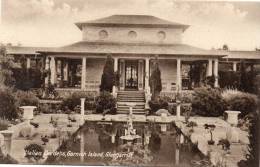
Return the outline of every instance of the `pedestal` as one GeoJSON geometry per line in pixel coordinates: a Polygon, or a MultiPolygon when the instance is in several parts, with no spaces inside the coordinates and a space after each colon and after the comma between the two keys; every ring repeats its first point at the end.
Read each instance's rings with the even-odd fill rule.
{"type": "Polygon", "coordinates": [[[82,126],[84,123],[85,107],[85,98],[81,98],[80,101],[81,99],[81,109],[80,122],[82,126]]]}
{"type": "Polygon", "coordinates": [[[3,131],[0,131],[0,132],[4,137],[4,145],[6,153],[7,154],[9,154],[10,156],[11,152],[12,140],[12,136],[14,132],[12,131],[7,130],[3,131]]]}
{"type": "Polygon", "coordinates": [[[166,132],[167,130],[167,126],[168,125],[164,124],[159,125],[161,126],[161,130],[162,132],[166,132]]]}
{"type": "Polygon", "coordinates": [[[226,133],[226,137],[229,142],[234,143],[239,143],[239,133],[238,128],[232,126],[228,128],[226,133]]]}
{"type": "Polygon", "coordinates": [[[177,119],[180,119],[181,115],[181,103],[182,102],[178,101],[177,102],[176,115],[177,119]]]}
{"type": "Polygon", "coordinates": [[[238,111],[225,111],[228,115],[227,122],[232,125],[237,126],[238,122],[238,115],[242,112],[238,111]]]}

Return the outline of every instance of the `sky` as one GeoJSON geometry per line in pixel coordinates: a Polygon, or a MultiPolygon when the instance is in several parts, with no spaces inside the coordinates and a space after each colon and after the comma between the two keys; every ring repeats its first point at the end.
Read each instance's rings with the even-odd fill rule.
{"type": "Polygon", "coordinates": [[[260,2],[237,2],[231,1],[227,2],[211,1],[187,1],[165,0],[0,0],[3,3],[0,6],[1,10],[0,35],[0,42],[7,43],[12,43],[15,45],[19,43],[23,46],[61,46],[73,43],[81,40],[81,31],[75,26],[74,22],[91,20],[115,14],[142,14],[151,15],[172,21],[190,25],[190,28],[186,30],[183,36],[183,43],[206,49],[219,48],[227,44],[231,50],[253,50],[257,47],[260,48],[260,2]]]}

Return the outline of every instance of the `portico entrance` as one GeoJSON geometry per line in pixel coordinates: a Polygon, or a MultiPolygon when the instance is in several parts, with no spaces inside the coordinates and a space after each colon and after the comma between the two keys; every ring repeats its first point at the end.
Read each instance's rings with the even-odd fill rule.
{"type": "Polygon", "coordinates": [[[138,61],[136,60],[128,60],[126,61],[125,70],[125,89],[128,90],[137,90],[138,88],[138,61]]]}

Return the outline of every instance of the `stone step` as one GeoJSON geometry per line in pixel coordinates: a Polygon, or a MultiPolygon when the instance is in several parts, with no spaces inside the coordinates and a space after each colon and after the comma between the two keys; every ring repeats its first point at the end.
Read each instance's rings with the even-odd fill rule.
{"type": "MultiPolygon", "coordinates": [[[[129,107],[127,106],[123,106],[117,105],[117,109],[120,109],[129,110],[129,107]]],[[[145,106],[135,106],[133,109],[133,110],[138,109],[145,109],[145,106]]]]}
{"type": "Polygon", "coordinates": [[[144,100],[140,100],[132,99],[125,99],[123,100],[118,100],[118,102],[146,102],[144,100]]]}

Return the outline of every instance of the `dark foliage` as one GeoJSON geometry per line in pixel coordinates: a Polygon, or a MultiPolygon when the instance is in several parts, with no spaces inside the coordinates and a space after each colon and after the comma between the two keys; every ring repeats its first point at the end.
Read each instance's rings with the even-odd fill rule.
{"type": "Polygon", "coordinates": [[[149,101],[149,105],[151,110],[151,113],[154,113],[160,109],[168,109],[168,101],[163,98],[157,98],[157,99],[149,101]]]}
{"type": "Polygon", "coordinates": [[[249,114],[249,113],[253,113],[256,112],[257,106],[257,100],[255,96],[247,93],[245,93],[242,95],[235,96],[231,98],[227,101],[228,107],[231,110],[237,111],[241,111],[241,114],[239,116],[242,118],[249,114]]]}
{"type": "Polygon", "coordinates": [[[246,160],[243,160],[238,163],[238,166],[241,167],[258,167],[259,165],[259,128],[259,119],[257,113],[254,118],[255,119],[251,119],[250,123],[249,132],[249,138],[248,153],[246,155],[246,160]]]}
{"type": "Polygon", "coordinates": [[[109,57],[108,55],[105,66],[104,67],[102,76],[101,80],[100,91],[105,91],[112,92],[112,89],[115,84],[115,74],[113,64],[113,60],[110,55],[109,57]]]}
{"type": "Polygon", "coordinates": [[[115,111],[116,103],[116,99],[108,92],[104,91],[103,92],[102,91],[98,97],[97,96],[96,103],[96,112],[98,113],[102,113],[106,110],[111,111],[113,114],[115,111]]]}
{"type": "Polygon", "coordinates": [[[189,74],[191,82],[194,83],[195,88],[196,87],[200,86],[201,80],[202,82],[204,75],[205,77],[206,69],[202,62],[193,62],[195,63],[191,64],[191,68],[189,74]]]}
{"type": "Polygon", "coordinates": [[[44,150],[45,149],[41,146],[37,144],[31,144],[29,145],[24,148],[25,152],[25,157],[28,159],[35,159],[33,160],[37,161],[43,158],[44,150]],[[38,154],[33,154],[33,152],[35,152],[38,154]]]}
{"type": "Polygon", "coordinates": [[[152,99],[154,100],[158,98],[162,89],[161,76],[161,72],[159,68],[158,59],[156,59],[156,61],[154,63],[154,68],[151,75],[149,83],[150,89],[151,87],[152,99]]]}
{"type": "Polygon", "coordinates": [[[219,84],[221,88],[239,88],[240,84],[240,74],[239,72],[229,71],[219,71],[219,84]]]}
{"type": "Polygon", "coordinates": [[[255,93],[257,92],[257,88],[256,77],[257,73],[256,72],[252,70],[250,71],[246,71],[246,66],[244,62],[242,60],[240,67],[241,74],[240,75],[240,90],[251,93],[255,93]]]}
{"type": "Polygon", "coordinates": [[[194,96],[192,103],[192,112],[198,115],[202,116],[211,117],[209,116],[215,117],[222,116],[224,112],[226,109],[226,104],[221,95],[221,93],[219,89],[217,89],[206,87],[203,87],[195,89],[194,96]]]}
{"type": "Polygon", "coordinates": [[[17,118],[18,116],[17,110],[15,97],[13,93],[10,89],[0,89],[0,116],[2,119],[13,120],[17,118]]]}
{"type": "Polygon", "coordinates": [[[85,109],[90,109],[90,110],[95,108],[94,100],[95,99],[88,94],[89,93],[83,92],[74,92],[73,94],[68,97],[64,99],[63,100],[61,106],[61,107],[64,111],[64,109],[74,110],[76,107],[81,105],[81,100],[79,99],[84,98],[86,99],[85,102],[85,109]]]}
{"type": "Polygon", "coordinates": [[[38,106],[39,104],[39,100],[33,92],[27,91],[19,91],[15,92],[15,94],[16,102],[17,106],[38,106]]]}

